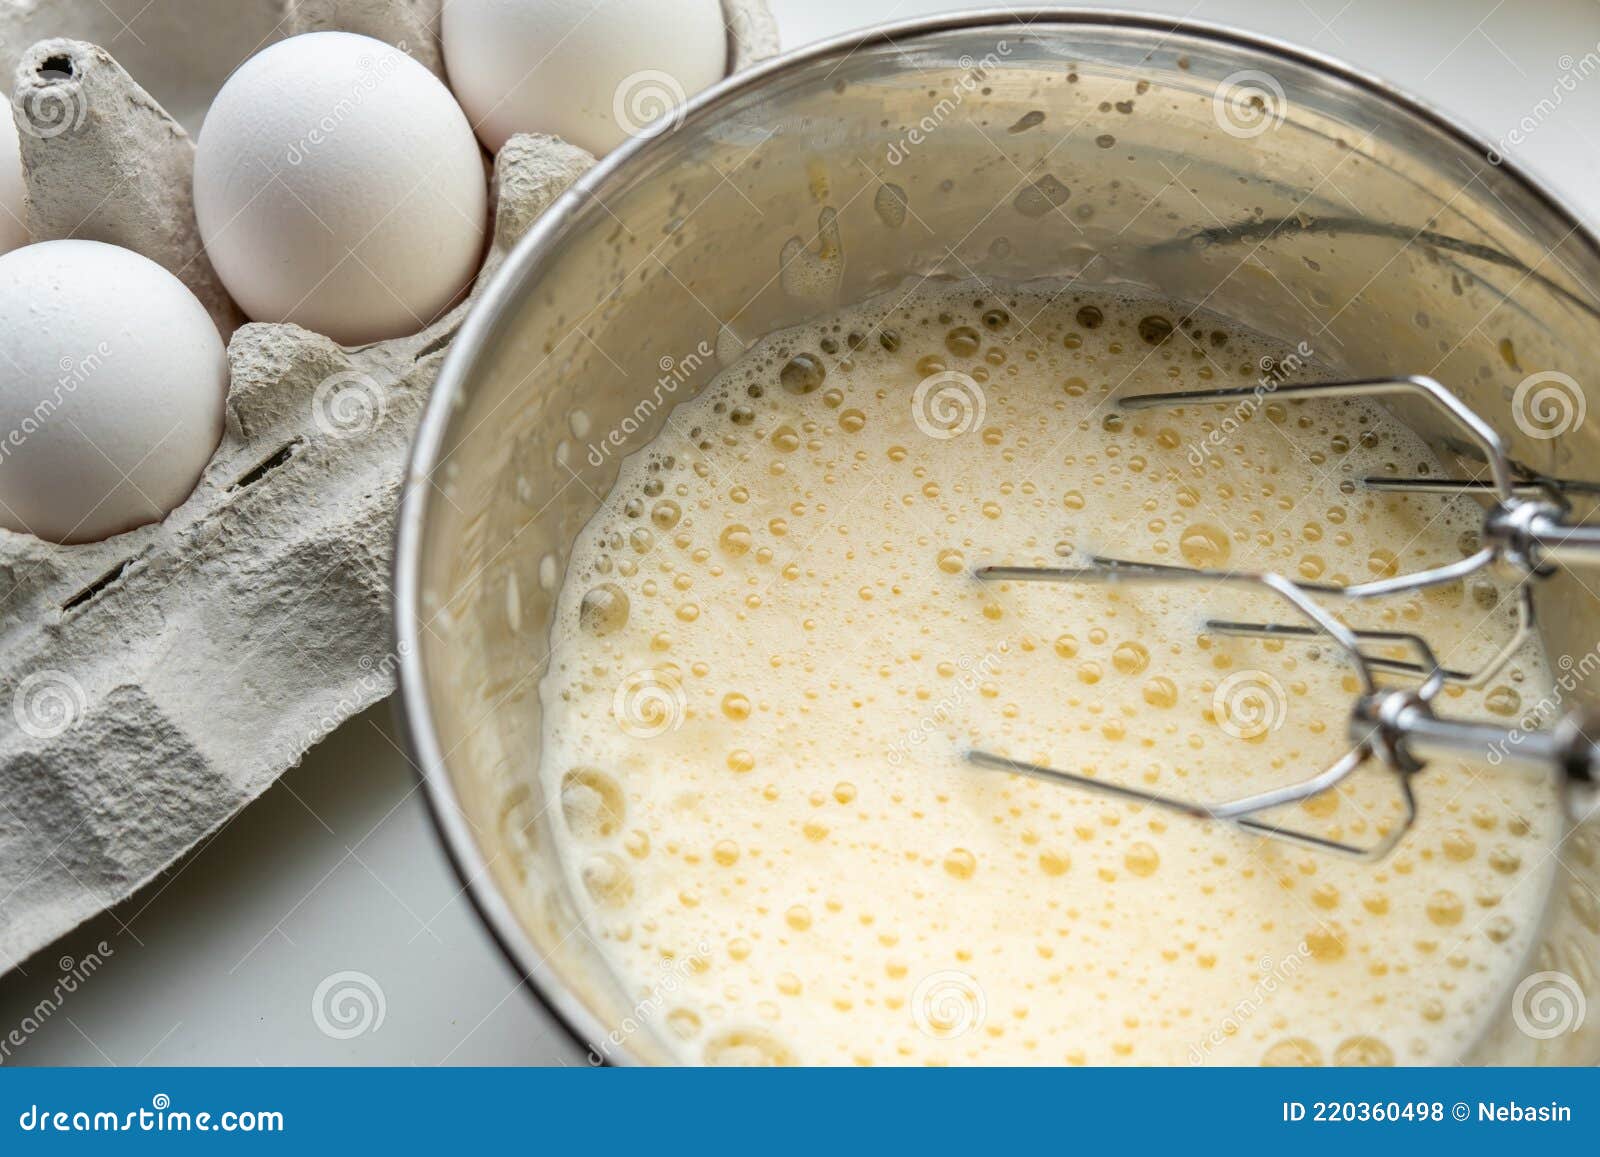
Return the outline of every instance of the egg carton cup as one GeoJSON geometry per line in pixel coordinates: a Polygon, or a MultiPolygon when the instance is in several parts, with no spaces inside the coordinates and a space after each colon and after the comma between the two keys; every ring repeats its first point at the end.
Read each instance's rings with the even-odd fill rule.
{"type": "MultiPolygon", "coordinates": [[[[399,657],[392,639],[389,579],[394,518],[411,439],[445,353],[471,298],[416,335],[351,349],[292,324],[246,324],[205,258],[192,211],[192,137],[106,50],[84,40],[18,38],[124,20],[119,0],[5,0],[0,10],[0,51],[17,66],[12,108],[21,141],[32,240],[78,237],[120,244],[156,260],[192,288],[227,338],[231,377],[223,438],[194,493],[164,520],[96,543],[61,547],[0,528],[0,971],[7,970],[91,916],[127,898],[219,828],[343,721],[390,694],[399,657]]],[[[234,20],[248,31],[234,47],[233,66],[259,46],[257,36],[325,29],[361,32],[403,48],[439,72],[438,0],[295,0],[219,6],[208,1],[194,19],[234,20]]],[[[595,162],[588,153],[555,137],[524,134],[506,144],[493,165],[487,274],[556,197],[595,162]]],[[[777,52],[776,27],[762,0],[724,0],[733,71],[777,52]]],[[[62,366],[62,389],[98,368],[89,351],[83,363],[62,366]]]]}

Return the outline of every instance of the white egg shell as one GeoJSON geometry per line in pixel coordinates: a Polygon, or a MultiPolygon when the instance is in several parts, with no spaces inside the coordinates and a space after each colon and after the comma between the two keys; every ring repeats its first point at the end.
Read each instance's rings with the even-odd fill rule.
{"type": "Polygon", "coordinates": [[[0,258],[0,526],[61,543],[94,541],[160,519],[191,493],[222,436],[229,369],[223,343],[205,308],[185,285],[158,264],[127,249],[92,241],[58,240],[18,248],[0,258]]]}
{"type": "Polygon", "coordinates": [[[461,108],[440,80],[404,53],[371,37],[320,31],[283,40],[248,60],[229,78],[206,115],[197,145],[194,179],[196,215],[208,255],[230,294],[249,317],[259,321],[292,322],[351,346],[415,333],[452,305],[476,273],[484,249],[488,194],[482,154],[461,108]]]}
{"type": "Polygon", "coordinates": [[[726,32],[719,0],[613,0],[597,5],[589,0],[451,0],[442,8],[441,35],[450,82],[484,144],[495,152],[517,132],[550,132],[599,156],[643,130],[672,107],[722,79],[726,72],[726,32]]]}
{"type": "Polygon", "coordinates": [[[27,244],[29,237],[25,222],[25,185],[21,157],[20,143],[14,119],[7,110],[0,110],[0,254],[27,244]]]}

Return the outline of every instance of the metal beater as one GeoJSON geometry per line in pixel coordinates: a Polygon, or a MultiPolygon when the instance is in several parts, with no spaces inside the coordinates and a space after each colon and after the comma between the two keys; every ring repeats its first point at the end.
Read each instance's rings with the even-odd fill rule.
{"type": "Polygon", "coordinates": [[[1600,806],[1600,715],[1597,711],[1570,712],[1549,729],[1524,731],[1484,722],[1439,718],[1431,704],[1448,681],[1478,686],[1499,670],[1533,629],[1533,608],[1526,581],[1551,575],[1557,566],[1600,565],[1600,528],[1574,523],[1565,495],[1581,487],[1560,480],[1517,478],[1498,433],[1433,378],[1411,377],[1126,396],[1114,404],[1125,411],[1239,401],[1258,406],[1268,393],[1287,400],[1412,395],[1443,411],[1481,452],[1490,472],[1487,480],[1365,479],[1371,489],[1442,494],[1480,494],[1490,499],[1476,552],[1459,561],[1350,586],[1297,582],[1278,574],[1208,570],[1097,557],[1087,567],[983,567],[974,572],[981,581],[1140,583],[1196,582],[1245,585],[1272,592],[1297,611],[1302,623],[1206,622],[1207,632],[1241,637],[1332,642],[1350,662],[1361,684],[1347,722],[1351,749],[1316,775],[1283,787],[1209,805],[978,750],[966,753],[972,763],[1228,823],[1255,834],[1373,861],[1383,857],[1402,839],[1417,817],[1410,780],[1431,758],[1499,756],[1498,760],[1558,775],[1570,816],[1579,822],[1600,806]],[[1328,611],[1314,595],[1361,601],[1461,581],[1491,566],[1509,568],[1519,581],[1517,635],[1476,673],[1443,668],[1425,638],[1410,632],[1353,630],[1328,611]],[[1276,823],[1264,814],[1336,788],[1363,765],[1375,759],[1394,773],[1402,804],[1401,820],[1367,847],[1276,823]],[[1416,654],[1415,662],[1370,654],[1362,645],[1402,647],[1416,654]],[[1380,686],[1378,672],[1417,680],[1406,686],[1380,686]]]}

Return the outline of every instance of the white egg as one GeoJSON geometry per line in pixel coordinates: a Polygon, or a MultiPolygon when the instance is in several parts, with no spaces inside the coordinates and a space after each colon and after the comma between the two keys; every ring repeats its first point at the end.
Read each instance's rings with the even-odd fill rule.
{"type": "Polygon", "coordinates": [[[228,79],[206,115],[198,142],[194,178],[196,213],[207,253],[230,294],[252,320],[296,323],[348,346],[415,333],[453,304],[478,270],[484,247],[488,199],[482,153],[458,104],[438,78],[404,53],[375,39],[341,32],[318,32],[283,40],[248,60],[228,79]]]}
{"type": "Polygon", "coordinates": [[[0,254],[28,243],[29,238],[25,223],[25,184],[21,159],[20,142],[14,120],[9,111],[0,109],[0,254]]]}
{"type": "Polygon", "coordinates": [[[661,114],[723,78],[726,71],[726,32],[719,0],[506,0],[451,0],[443,8],[441,34],[450,83],[486,146],[496,151],[517,132],[550,132],[599,156],[641,131],[659,131],[661,114]]]}
{"type": "Polygon", "coordinates": [[[229,374],[224,345],[207,311],[185,285],[158,264],[132,251],[93,241],[59,240],[24,246],[0,258],[0,526],[61,543],[94,541],[162,518],[190,494],[221,438],[229,374]]]}

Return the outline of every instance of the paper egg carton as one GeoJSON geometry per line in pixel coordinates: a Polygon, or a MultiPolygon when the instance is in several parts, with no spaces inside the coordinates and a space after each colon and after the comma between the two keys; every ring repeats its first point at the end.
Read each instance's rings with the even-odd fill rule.
{"type": "MultiPolygon", "coordinates": [[[[272,37],[327,28],[359,32],[400,46],[438,73],[443,71],[435,32],[441,0],[0,0],[0,65],[15,67],[13,111],[22,144],[33,241],[75,236],[124,245],[163,264],[193,289],[229,340],[230,383],[223,439],[194,493],[164,521],[96,543],[62,547],[0,529],[0,971],[7,970],[83,920],[130,895],[234,815],[338,724],[392,692],[394,667],[389,584],[393,521],[410,441],[443,357],[469,300],[419,334],[352,350],[293,325],[245,324],[204,257],[191,201],[192,138],[137,81],[140,60],[193,130],[225,73],[272,37]],[[83,40],[38,37],[98,36],[111,50],[83,40]],[[113,58],[125,48],[134,76],[113,58]]],[[[591,155],[554,137],[525,135],[505,146],[495,163],[490,270],[559,193],[593,163],[591,155]]],[[[776,27],[763,0],[724,0],[733,71],[777,52],[776,27]]]]}

